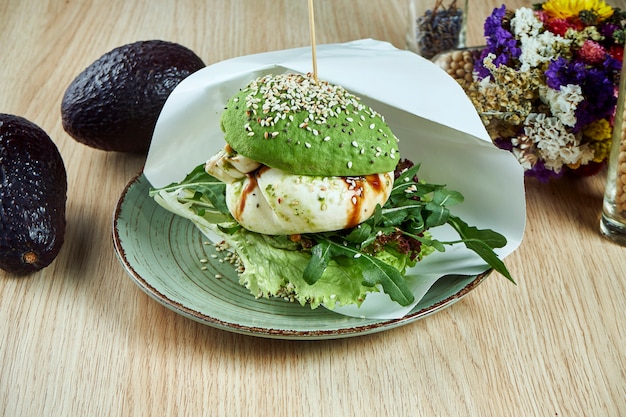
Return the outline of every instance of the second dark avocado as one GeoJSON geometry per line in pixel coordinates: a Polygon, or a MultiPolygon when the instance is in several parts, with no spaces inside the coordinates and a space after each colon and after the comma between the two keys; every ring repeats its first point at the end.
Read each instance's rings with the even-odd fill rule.
{"type": "Polygon", "coordinates": [[[63,160],[55,144],[43,129],[23,117],[9,114],[0,114],[0,268],[14,274],[23,275],[35,272],[49,265],[55,258],[63,245],[66,221],[67,176],[63,160]]]}
{"type": "Polygon", "coordinates": [[[106,53],[90,65],[74,79],[65,92],[62,102],[61,111],[63,127],[68,134],[81,143],[101,150],[123,152],[144,153],[148,150],[156,122],[166,100],[174,88],[185,78],[205,66],[202,60],[191,50],[179,44],[160,40],[148,40],[123,45],[106,53]]]}

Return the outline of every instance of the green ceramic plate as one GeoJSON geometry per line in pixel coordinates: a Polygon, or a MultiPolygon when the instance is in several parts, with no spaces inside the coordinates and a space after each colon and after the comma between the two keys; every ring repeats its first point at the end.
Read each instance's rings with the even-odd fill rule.
{"type": "Polygon", "coordinates": [[[326,339],[347,337],[383,331],[410,323],[449,306],[467,294],[486,278],[490,271],[474,276],[449,276],[438,280],[421,301],[408,315],[400,319],[388,320],[363,319],[344,316],[322,308],[315,309],[276,299],[256,299],[243,287],[238,284],[236,269],[224,259],[224,254],[217,251],[191,222],[162,209],[148,194],[149,184],[144,175],[139,175],[128,184],[121,196],[114,213],[113,236],[115,248],[121,263],[139,287],[154,299],[177,313],[210,326],[233,332],[272,338],[289,339],[326,339]]]}

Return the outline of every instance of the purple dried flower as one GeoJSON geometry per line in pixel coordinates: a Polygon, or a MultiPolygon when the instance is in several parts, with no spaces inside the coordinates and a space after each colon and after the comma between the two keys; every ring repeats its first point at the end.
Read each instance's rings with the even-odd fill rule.
{"type": "Polygon", "coordinates": [[[546,168],[542,160],[538,160],[532,168],[524,172],[526,177],[535,178],[542,183],[546,183],[553,179],[561,177],[566,170],[562,170],[558,173],[557,173],[550,169],[546,168]]]}
{"type": "Polygon", "coordinates": [[[494,54],[496,58],[493,60],[494,66],[506,65],[511,66],[512,61],[518,58],[521,54],[521,49],[513,34],[507,29],[503,27],[504,18],[506,14],[506,7],[504,4],[502,7],[494,9],[492,13],[486,20],[484,24],[484,34],[486,38],[487,47],[484,49],[480,59],[475,68],[480,78],[488,77],[490,73],[482,64],[484,58],[490,53],[494,54]]]}
{"type": "Polygon", "coordinates": [[[494,8],[491,15],[486,18],[484,25],[484,33],[485,37],[490,37],[494,36],[497,28],[501,28],[503,20],[506,14],[506,5],[503,4],[500,8],[494,8]]]}
{"type": "Polygon", "coordinates": [[[617,100],[615,93],[615,87],[613,79],[607,74],[606,70],[598,68],[591,68],[583,73],[579,83],[585,100],[577,107],[576,112],[577,122],[573,132],[579,131],[583,127],[597,120],[604,118],[610,118],[614,111],[617,100]]]}
{"type": "Polygon", "coordinates": [[[511,151],[513,150],[513,146],[512,143],[511,138],[504,138],[500,137],[493,140],[494,144],[499,148],[504,150],[511,151]]]}
{"type": "Polygon", "coordinates": [[[585,71],[586,71],[584,63],[577,61],[569,61],[563,57],[559,57],[549,63],[548,69],[545,71],[546,83],[550,88],[557,90],[562,86],[570,84],[579,84],[585,71]]]}
{"type": "Polygon", "coordinates": [[[562,57],[560,57],[550,63],[545,73],[546,77],[546,83],[549,87],[557,90],[562,86],[570,84],[579,85],[585,100],[579,104],[576,110],[577,122],[572,132],[577,132],[585,126],[599,119],[610,117],[613,113],[616,104],[615,87],[617,72],[621,64],[611,57],[606,58],[602,67],[592,67],[579,60],[569,61],[562,57]]]}
{"type": "Polygon", "coordinates": [[[599,33],[607,39],[609,40],[613,40],[613,36],[616,31],[620,29],[621,28],[617,25],[613,23],[608,22],[599,26],[598,29],[599,33]]]}
{"type": "Polygon", "coordinates": [[[621,61],[607,54],[607,57],[603,63],[602,67],[605,69],[613,81],[618,82],[620,76],[622,65],[621,61]]]}

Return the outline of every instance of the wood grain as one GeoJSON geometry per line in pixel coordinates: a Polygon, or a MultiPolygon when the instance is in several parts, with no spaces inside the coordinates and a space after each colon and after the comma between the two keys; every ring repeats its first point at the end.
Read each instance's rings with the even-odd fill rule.
{"type": "MultiPolygon", "coordinates": [[[[53,265],[26,279],[0,273],[0,416],[16,416],[293,415],[480,416],[626,416],[626,327],[626,249],[601,238],[598,229],[605,175],[583,179],[566,178],[548,185],[527,181],[528,224],[523,244],[506,262],[519,283],[516,287],[495,274],[463,301],[427,319],[388,332],[344,340],[305,342],[268,340],[237,335],[203,326],[176,314],[151,300],[134,285],[116,259],[111,240],[112,216],[116,201],[127,182],[143,168],[143,156],[106,153],[79,145],[62,130],[59,105],[66,86],[83,69],[106,51],[130,41],[157,38],[178,42],[192,49],[209,64],[240,55],[308,45],[307,5],[305,0],[151,0],[93,2],[68,0],[3,0],[0,4],[0,112],[22,115],[44,128],[58,145],[66,164],[69,184],[67,241],[53,265]]],[[[321,0],[316,3],[317,43],[341,42],[373,37],[404,48],[406,1],[375,2],[367,0],[321,0]]],[[[481,44],[482,21],[500,1],[471,2],[469,44],[481,44]]],[[[507,1],[510,6],[530,6],[532,1],[507,1]]],[[[613,1],[614,6],[626,7],[626,1],[613,1]]]]}

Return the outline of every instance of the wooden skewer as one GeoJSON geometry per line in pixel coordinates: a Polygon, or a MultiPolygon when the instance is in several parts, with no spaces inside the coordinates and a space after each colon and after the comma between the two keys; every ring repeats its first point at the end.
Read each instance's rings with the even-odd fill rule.
{"type": "Polygon", "coordinates": [[[313,6],[314,0],[308,0],[309,16],[310,35],[311,39],[312,51],[313,76],[316,85],[318,82],[317,67],[316,44],[315,33],[314,12],[314,8],[313,6]]]}

